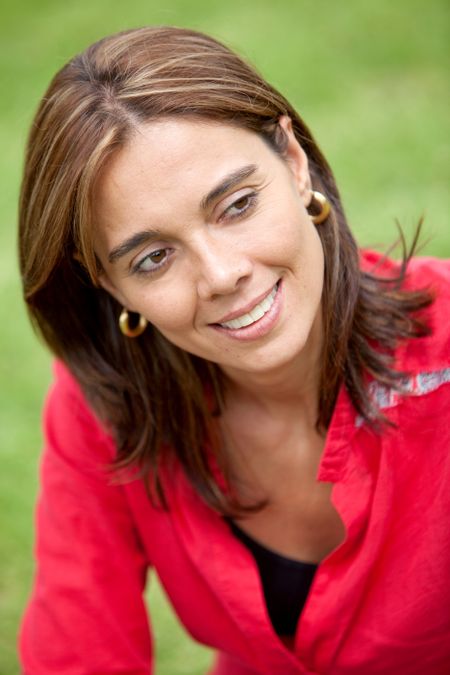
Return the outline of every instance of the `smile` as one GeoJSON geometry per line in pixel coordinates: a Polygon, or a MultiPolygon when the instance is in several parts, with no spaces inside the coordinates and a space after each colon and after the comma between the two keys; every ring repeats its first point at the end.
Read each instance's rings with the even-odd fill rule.
{"type": "Polygon", "coordinates": [[[270,334],[277,326],[282,313],[283,301],[283,281],[280,279],[270,292],[257,299],[257,304],[250,304],[238,311],[222,318],[222,321],[209,325],[216,331],[227,339],[235,340],[241,342],[250,342],[261,339],[270,334]]]}
{"type": "Polygon", "coordinates": [[[277,292],[277,284],[265,298],[250,311],[229,321],[219,324],[221,327],[231,329],[237,329],[246,327],[259,320],[271,309],[277,292]]]}

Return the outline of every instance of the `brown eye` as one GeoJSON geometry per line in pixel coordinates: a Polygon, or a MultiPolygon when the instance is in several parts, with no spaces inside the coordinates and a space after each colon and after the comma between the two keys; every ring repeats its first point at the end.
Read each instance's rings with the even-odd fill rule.
{"type": "Polygon", "coordinates": [[[234,202],[233,207],[237,209],[237,210],[241,210],[245,209],[248,204],[249,200],[249,196],[245,195],[237,200],[238,201],[234,202]]]}
{"type": "Polygon", "coordinates": [[[237,198],[228,208],[225,213],[226,217],[229,219],[238,218],[242,216],[252,209],[252,208],[256,203],[257,197],[256,193],[252,192],[243,195],[237,198]]]}
{"type": "Polygon", "coordinates": [[[150,273],[155,272],[163,268],[169,260],[173,249],[167,248],[158,249],[149,253],[138,262],[133,271],[139,274],[144,273],[150,273]]]}
{"type": "Polygon", "coordinates": [[[163,249],[152,252],[152,253],[148,254],[150,255],[148,256],[153,263],[157,264],[161,262],[163,262],[162,261],[166,255],[166,251],[163,249]]]}

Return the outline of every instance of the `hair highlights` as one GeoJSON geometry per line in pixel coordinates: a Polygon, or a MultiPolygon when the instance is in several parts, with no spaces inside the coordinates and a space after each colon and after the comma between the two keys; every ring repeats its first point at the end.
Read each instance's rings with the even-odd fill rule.
{"type": "MultiPolygon", "coordinates": [[[[277,153],[283,154],[285,139],[277,122],[282,114],[291,118],[295,135],[307,155],[314,189],[325,194],[332,206],[330,215],[318,228],[325,255],[323,313],[325,334],[317,426],[324,431],[329,424],[340,384],[344,380],[356,410],[368,421],[381,418],[369,399],[365,385],[367,373],[386,384],[397,387],[400,375],[391,369],[389,354],[398,339],[416,336],[426,329],[411,314],[431,301],[425,294],[408,295],[400,290],[405,270],[395,279],[386,282],[360,272],[357,246],[346,222],[332,172],[309,131],[292,106],[251,67],[215,39],[190,30],[166,27],[132,30],[103,39],[69,62],[53,79],[36,114],[28,144],[20,204],[20,261],[25,299],[33,319],[50,348],[75,374],[98,416],[113,429],[118,444],[118,466],[136,465],[164,503],[160,467],[173,453],[196,488],[214,508],[226,514],[239,507],[217,487],[205,449],[213,436],[214,417],[204,393],[209,392],[220,410],[225,395],[220,369],[173,346],[150,326],[139,340],[127,341],[116,326],[121,307],[98,285],[99,263],[94,253],[92,203],[97,178],[109,157],[126,143],[139,123],[174,116],[209,119],[242,127],[261,135],[277,153]]],[[[227,467],[218,443],[213,443],[220,465],[227,467]]]]}

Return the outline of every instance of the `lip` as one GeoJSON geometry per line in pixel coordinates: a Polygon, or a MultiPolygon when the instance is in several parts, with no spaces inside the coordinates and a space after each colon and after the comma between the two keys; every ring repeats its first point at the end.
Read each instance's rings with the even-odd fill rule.
{"type": "MultiPolygon", "coordinates": [[[[270,333],[275,326],[281,313],[282,305],[282,280],[279,280],[276,294],[272,305],[268,311],[259,319],[248,326],[235,329],[224,327],[218,324],[210,324],[211,328],[225,336],[239,341],[248,342],[261,338],[270,333]]],[[[265,298],[271,291],[261,296],[259,300],[248,306],[247,312],[249,311],[265,298]]],[[[232,320],[246,311],[235,314],[229,315],[226,320],[232,320]]]]}
{"type": "Polygon", "coordinates": [[[250,312],[271,293],[276,284],[273,284],[271,288],[246,305],[235,311],[231,312],[210,325],[222,324],[239,317],[250,312]]]}

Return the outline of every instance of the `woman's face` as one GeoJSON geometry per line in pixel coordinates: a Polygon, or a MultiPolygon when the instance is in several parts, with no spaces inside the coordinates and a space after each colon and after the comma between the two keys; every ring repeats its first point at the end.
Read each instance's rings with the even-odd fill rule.
{"type": "Polygon", "coordinates": [[[320,311],[324,264],[321,242],[306,209],[310,199],[310,182],[306,157],[293,135],[289,118],[279,120],[289,139],[284,158],[277,155],[261,137],[245,129],[210,121],[167,119],[142,125],[124,148],[110,160],[99,179],[95,195],[96,251],[104,268],[101,283],[123,306],[144,316],[171,342],[189,352],[216,363],[224,370],[248,373],[273,370],[305,356],[320,338],[320,311]]]}

